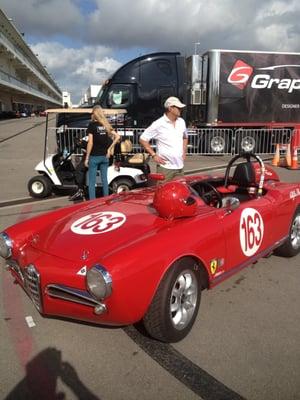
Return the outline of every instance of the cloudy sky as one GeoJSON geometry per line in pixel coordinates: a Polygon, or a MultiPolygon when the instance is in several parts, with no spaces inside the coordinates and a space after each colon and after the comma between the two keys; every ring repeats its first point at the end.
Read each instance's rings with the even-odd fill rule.
{"type": "Polygon", "coordinates": [[[77,103],[91,84],[100,84],[120,66],[134,57],[154,51],[178,51],[189,56],[195,49],[200,53],[212,48],[276,51],[300,52],[300,0],[183,0],[179,1],[163,0],[24,0],[0,0],[0,6],[7,16],[12,18],[18,30],[25,33],[24,38],[55,79],[61,89],[70,91],[73,103],[77,103]]]}

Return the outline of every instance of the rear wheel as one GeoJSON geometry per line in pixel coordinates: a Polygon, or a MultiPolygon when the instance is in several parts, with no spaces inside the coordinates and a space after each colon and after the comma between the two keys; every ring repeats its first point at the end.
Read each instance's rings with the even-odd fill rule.
{"type": "Polygon", "coordinates": [[[119,193],[131,190],[133,188],[134,184],[130,179],[126,178],[118,178],[120,179],[115,179],[112,183],[112,185],[111,185],[113,193],[119,193]]]}
{"type": "Polygon", "coordinates": [[[44,198],[49,196],[52,192],[52,187],[53,187],[52,183],[48,177],[41,175],[40,175],[32,177],[29,181],[27,186],[30,196],[37,198],[44,198]]]}
{"type": "Polygon", "coordinates": [[[192,258],[184,257],[173,264],[166,273],[159,286],[151,304],[143,320],[144,325],[149,335],[163,342],[177,342],[183,339],[190,331],[193,325],[197,315],[200,303],[201,295],[201,283],[199,265],[192,258]]]}
{"type": "Polygon", "coordinates": [[[242,138],[241,143],[241,151],[246,152],[254,152],[255,150],[256,142],[254,137],[252,136],[246,136],[242,138]]]}
{"type": "Polygon", "coordinates": [[[298,208],[295,213],[293,217],[288,237],[286,241],[279,247],[274,251],[275,254],[280,256],[287,257],[292,257],[296,255],[300,252],[300,208],[298,208]]]}

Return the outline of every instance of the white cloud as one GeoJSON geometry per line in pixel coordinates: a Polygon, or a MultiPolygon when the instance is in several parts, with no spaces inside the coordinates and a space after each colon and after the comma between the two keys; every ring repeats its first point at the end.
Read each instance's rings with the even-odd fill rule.
{"type": "MultiPolygon", "coordinates": [[[[97,0],[97,10],[90,15],[87,27],[87,40],[91,40],[96,43],[101,38],[102,42],[110,46],[128,47],[132,46],[164,50],[180,50],[184,52],[192,51],[194,42],[200,42],[203,50],[214,47],[219,48],[252,49],[263,50],[267,48],[271,51],[277,49],[278,42],[276,37],[265,45],[258,35],[262,29],[271,26],[278,27],[282,31],[286,28],[289,32],[293,31],[300,38],[299,30],[300,6],[296,0],[287,0],[283,2],[276,0],[245,0],[238,2],[234,0],[183,0],[176,2],[169,0],[153,0],[145,2],[128,0],[97,0]],[[287,20],[286,25],[282,26],[282,20],[287,20]]],[[[290,47],[290,51],[300,51],[300,40],[298,44],[288,33],[286,37],[286,48],[290,47]]]]}
{"type": "Polygon", "coordinates": [[[121,64],[110,56],[111,51],[105,47],[99,46],[85,46],[79,49],[67,48],[61,44],[56,42],[46,42],[32,46],[33,51],[37,53],[41,62],[46,65],[48,70],[54,77],[61,89],[72,92],[72,100],[76,104],[91,84],[102,84],[104,80],[108,78],[121,64]]]}
{"type": "Polygon", "coordinates": [[[11,17],[19,29],[26,34],[35,35],[39,36],[41,39],[50,37],[58,34],[62,35],[71,36],[77,31],[78,37],[84,26],[84,20],[79,9],[73,0],[23,0],[20,4],[20,0],[1,0],[1,6],[8,17],[11,17]]]}
{"type": "Polygon", "coordinates": [[[286,52],[300,51],[300,45],[299,41],[300,37],[299,21],[300,11],[300,2],[293,0],[289,2],[275,1],[267,7],[263,6],[257,14],[255,22],[256,27],[255,34],[257,43],[265,49],[275,49],[278,51],[288,51],[286,52]],[[276,44],[276,48],[274,48],[274,44],[276,44]]]}

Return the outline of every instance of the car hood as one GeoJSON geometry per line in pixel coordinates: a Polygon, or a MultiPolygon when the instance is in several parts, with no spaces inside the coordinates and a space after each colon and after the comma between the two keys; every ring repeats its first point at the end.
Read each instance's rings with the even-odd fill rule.
{"type": "Polygon", "coordinates": [[[150,232],[156,230],[167,222],[161,218],[159,218],[151,205],[151,197],[138,198],[132,195],[122,196],[122,200],[99,202],[95,201],[87,203],[81,208],[75,212],[66,210],[66,214],[62,217],[55,221],[51,221],[47,227],[42,229],[35,235],[35,239],[32,244],[33,247],[49,254],[70,260],[92,260],[93,257],[102,257],[106,256],[111,252],[126,245],[142,238],[145,234],[149,235],[150,232]]]}

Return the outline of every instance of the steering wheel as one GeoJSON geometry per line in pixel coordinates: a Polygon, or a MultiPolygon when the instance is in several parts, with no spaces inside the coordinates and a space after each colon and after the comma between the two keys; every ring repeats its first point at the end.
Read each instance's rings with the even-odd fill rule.
{"type": "Polygon", "coordinates": [[[237,160],[240,158],[246,159],[247,162],[250,162],[251,158],[253,158],[259,163],[261,171],[259,186],[257,194],[259,196],[261,195],[264,181],[265,173],[265,167],[263,162],[261,158],[255,154],[246,152],[244,153],[238,154],[238,155],[231,159],[227,166],[225,174],[224,183],[224,187],[227,188],[229,184],[229,176],[230,170],[232,166],[235,162],[237,160]]]}
{"type": "Polygon", "coordinates": [[[222,197],[221,195],[213,185],[207,182],[199,182],[196,187],[202,188],[204,188],[203,189],[202,193],[199,193],[200,196],[207,205],[209,205],[213,206],[217,208],[221,208],[222,206],[222,197]],[[206,192],[204,192],[206,186],[210,190],[206,192]]]}

